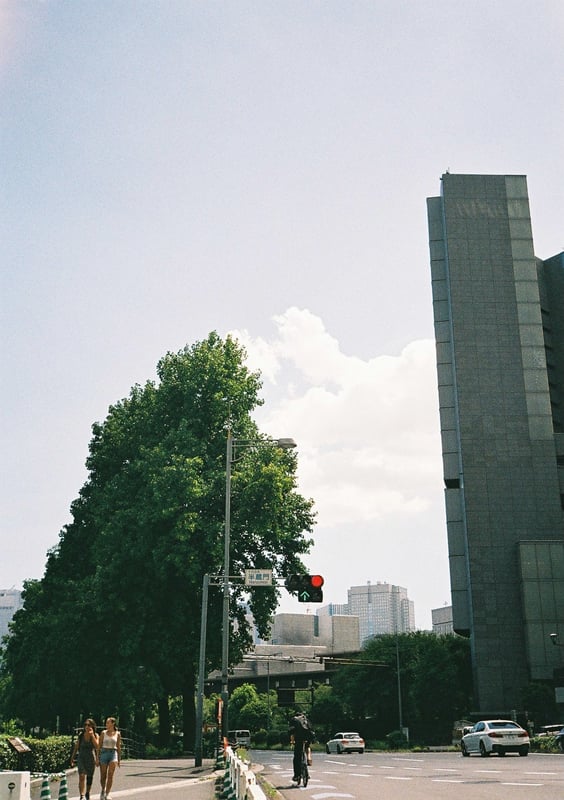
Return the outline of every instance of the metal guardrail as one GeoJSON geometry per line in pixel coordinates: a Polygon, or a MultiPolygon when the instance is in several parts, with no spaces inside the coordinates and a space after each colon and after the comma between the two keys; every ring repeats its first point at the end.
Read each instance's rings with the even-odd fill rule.
{"type": "MultiPolygon", "coordinates": [[[[143,759],[146,755],[146,743],[145,739],[134,732],[126,728],[120,729],[122,744],[122,759],[143,759]]],[[[83,729],[82,727],[76,727],[74,733],[73,742],[83,729]]],[[[99,733],[105,729],[103,726],[98,726],[97,731],[99,733]]]]}

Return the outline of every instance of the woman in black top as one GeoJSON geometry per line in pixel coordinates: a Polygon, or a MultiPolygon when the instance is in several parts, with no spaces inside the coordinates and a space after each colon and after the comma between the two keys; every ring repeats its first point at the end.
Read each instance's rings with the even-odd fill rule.
{"type": "Polygon", "coordinates": [[[71,759],[71,766],[75,765],[76,759],[79,777],[79,782],[80,800],[89,800],[93,777],[95,769],[98,763],[98,737],[96,733],[96,723],[90,718],[85,720],[83,731],[79,735],[75,744],[71,759]]]}

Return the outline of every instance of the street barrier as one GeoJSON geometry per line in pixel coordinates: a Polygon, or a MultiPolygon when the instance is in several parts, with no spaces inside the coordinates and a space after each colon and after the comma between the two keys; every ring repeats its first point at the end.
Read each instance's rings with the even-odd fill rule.
{"type": "Polygon", "coordinates": [[[68,786],[66,774],[62,773],[58,796],[58,800],[67,800],[68,796],[68,786]]]}
{"type": "Polygon", "coordinates": [[[0,773],[0,800],[29,800],[30,796],[30,773],[25,771],[6,771],[0,773]]]}
{"type": "Polygon", "coordinates": [[[224,778],[224,787],[222,795],[223,800],[266,800],[266,796],[261,787],[257,784],[256,777],[254,773],[247,764],[240,759],[231,747],[227,746],[225,750],[226,766],[226,770],[224,778]]]}

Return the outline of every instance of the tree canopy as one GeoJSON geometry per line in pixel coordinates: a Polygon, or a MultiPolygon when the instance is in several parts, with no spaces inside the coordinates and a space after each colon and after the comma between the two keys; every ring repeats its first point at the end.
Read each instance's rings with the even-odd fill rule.
{"type": "MultiPolygon", "coordinates": [[[[271,447],[250,416],[260,404],[260,376],[245,367],[245,351],[235,340],[212,333],[203,341],[161,359],[157,368],[158,380],[134,386],[128,397],[111,406],[103,423],[94,423],[87,461],[88,477],[71,507],[72,521],[61,531],[58,544],[49,552],[43,580],[24,584],[24,606],[15,616],[3,656],[7,711],[30,724],[50,726],[55,714],[69,726],[83,714],[120,714],[130,722],[142,719],[148,703],[159,702],[161,729],[167,729],[167,697],[185,695],[184,727],[187,745],[193,737],[193,693],[197,667],[203,574],[221,575],[223,559],[227,432],[230,428],[235,441],[244,442],[232,462],[230,574],[241,576],[246,568],[272,569],[280,578],[304,569],[300,557],[309,551],[314,520],[313,502],[297,492],[297,454],[271,447]]],[[[243,583],[231,582],[231,660],[236,663],[250,644],[249,626],[241,600],[248,599],[260,634],[265,635],[277,604],[278,586],[257,588],[246,598],[243,583]]],[[[221,652],[221,595],[219,589],[209,594],[207,658],[210,669],[219,664],[221,652]]]]}

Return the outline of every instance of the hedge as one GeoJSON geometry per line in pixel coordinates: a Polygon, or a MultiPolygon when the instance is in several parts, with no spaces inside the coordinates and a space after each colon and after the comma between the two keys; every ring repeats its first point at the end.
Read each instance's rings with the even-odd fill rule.
{"type": "Polygon", "coordinates": [[[30,752],[22,754],[17,753],[8,742],[9,736],[0,735],[0,770],[16,771],[25,770],[34,773],[54,773],[61,772],[69,768],[73,740],[71,736],[53,736],[43,739],[37,739],[25,737],[20,737],[25,744],[30,748],[30,752]]]}

